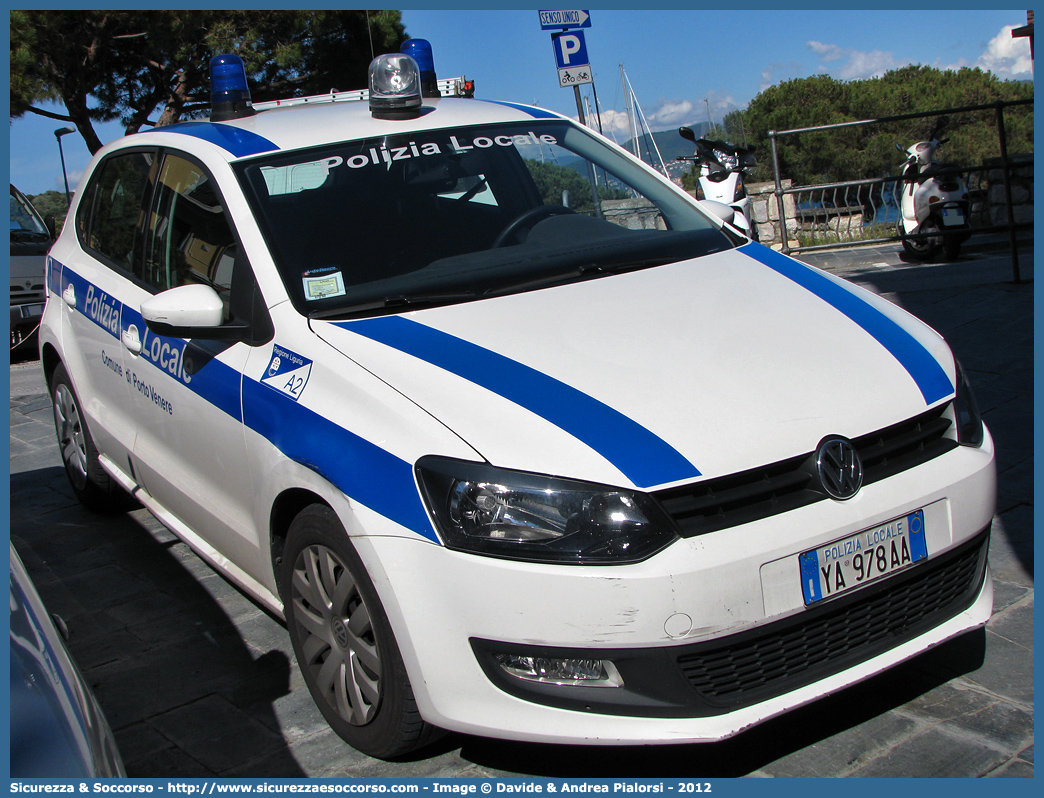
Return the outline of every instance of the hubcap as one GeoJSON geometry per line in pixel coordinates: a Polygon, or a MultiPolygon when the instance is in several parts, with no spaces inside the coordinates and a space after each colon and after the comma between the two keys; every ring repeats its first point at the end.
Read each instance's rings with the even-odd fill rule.
{"type": "Polygon", "coordinates": [[[324,702],[346,721],[354,725],[363,725],[372,719],[377,710],[381,696],[381,663],[369,612],[354,580],[341,559],[334,551],[322,545],[306,547],[298,556],[292,578],[292,622],[296,625],[302,651],[301,664],[309,672],[324,702]]]}
{"type": "Polygon", "coordinates": [[[69,388],[63,384],[59,384],[54,394],[54,411],[57,433],[62,459],[76,487],[81,489],[87,484],[87,456],[82,425],[75,398],[69,388]]]}

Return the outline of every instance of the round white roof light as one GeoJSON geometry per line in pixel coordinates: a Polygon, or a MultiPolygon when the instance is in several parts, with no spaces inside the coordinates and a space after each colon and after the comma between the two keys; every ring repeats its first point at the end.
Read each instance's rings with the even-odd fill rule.
{"type": "Polygon", "coordinates": [[[419,67],[414,59],[407,55],[398,53],[380,55],[371,62],[369,69],[369,102],[372,115],[380,119],[405,119],[419,117],[421,110],[421,84],[419,67]]]}

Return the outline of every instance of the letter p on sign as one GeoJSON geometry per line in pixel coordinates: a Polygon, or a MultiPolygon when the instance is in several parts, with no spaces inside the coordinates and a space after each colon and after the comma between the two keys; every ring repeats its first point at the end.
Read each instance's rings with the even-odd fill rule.
{"type": "Polygon", "coordinates": [[[584,36],[582,31],[576,30],[552,35],[553,48],[555,52],[556,62],[559,69],[589,64],[584,36]]]}

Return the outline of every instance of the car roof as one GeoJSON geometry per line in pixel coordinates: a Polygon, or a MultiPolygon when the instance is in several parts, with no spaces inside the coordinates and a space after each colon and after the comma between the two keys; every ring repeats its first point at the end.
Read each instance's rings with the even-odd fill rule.
{"type": "Polygon", "coordinates": [[[192,136],[215,144],[227,153],[226,158],[230,161],[278,151],[314,147],[340,141],[406,134],[428,130],[509,122],[530,122],[537,119],[565,119],[559,114],[539,108],[512,103],[461,98],[425,99],[422,113],[418,118],[402,120],[375,119],[365,101],[331,101],[267,108],[251,116],[219,122],[201,121],[180,123],[150,130],[126,138],[139,145],[152,141],[158,146],[164,142],[155,139],[173,134],[192,136]]]}

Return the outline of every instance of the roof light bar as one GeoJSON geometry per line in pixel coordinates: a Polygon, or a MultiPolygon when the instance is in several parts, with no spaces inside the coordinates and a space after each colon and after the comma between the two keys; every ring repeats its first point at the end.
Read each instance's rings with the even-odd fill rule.
{"type": "Polygon", "coordinates": [[[241,57],[231,54],[224,54],[213,57],[210,62],[211,82],[211,121],[215,122],[250,116],[254,114],[244,65],[241,57]]]}

